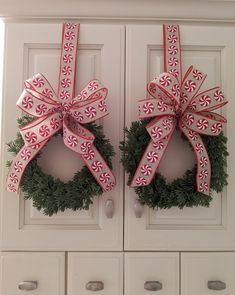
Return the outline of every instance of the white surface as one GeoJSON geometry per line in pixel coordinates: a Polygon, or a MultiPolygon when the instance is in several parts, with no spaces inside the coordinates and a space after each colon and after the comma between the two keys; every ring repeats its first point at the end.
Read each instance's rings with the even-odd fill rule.
{"type": "Polygon", "coordinates": [[[157,290],[155,294],[163,295],[179,295],[179,253],[125,253],[125,295],[147,295],[151,293],[150,291],[144,290],[144,283],[147,281],[159,281],[162,285],[162,290],[157,290]]]}
{"type": "Polygon", "coordinates": [[[102,291],[98,291],[97,294],[104,295],[123,295],[123,253],[69,253],[68,258],[68,295],[76,295],[78,294],[87,295],[91,294],[91,291],[85,289],[86,284],[91,281],[102,281],[104,284],[104,288],[102,291]]]}
{"type": "Polygon", "coordinates": [[[215,293],[221,295],[228,295],[235,294],[235,283],[234,279],[235,267],[235,253],[183,253],[182,256],[182,264],[181,262],[182,272],[181,277],[182,295],[211,295],[215,293]],[[226,283],[226,289],[218,291],[210,290],[207,287],[207,281],[221,281],[226,283]]]}
{"type": "Polygon", "coordinates": [[[0,268],[0,295],[21,295],[25,293],[24,291],[18,289],[18,284],[23,281],[38,281],[38,288],[30,292],[34,295],[65,295],[65,258],[63,253],[21,253],[1,253],[0,268]]]}
{"type": "MultiPolygon", "coordinates": [[[[23,201],[23,195],[19,197],[15,194],[7,193],[4,188],[1,193],[3,209],[2,214],[2,235],[1,248],[7,250],[122,250],[123,226],[122,212],[123,193],[122,170],[120,163],[119,143],[122,138],[124,121],[123,112],[124,96],[123,92],[124,76],[124,27],[120,25],[90,25],[81,25],[80,32],[80,41],[76,87],[76,94],[84,87],[89,80],[95,77],[101,80],[104,85],[108,87],[109,93],[107,98],[110,114],[100,121],[104,127],[104,133],[110,140],[115,149],[116,155],[113,162],[117,183],[115,189],[94,200],[94,205],[87,211],[78,211],[74,212],[69,210],[51,217],[46,217],[35,209],[30,201],[23,201]],[[104,206],[107,199],[114,199],[115,209],[113,218],[108,219],[104,212],[104,206]]],[[[56,89],[58,76],[61,35],[61,24],[16,24],[11,23],[6,25],[6,44],[4,93],[2,123],[2,138],[1,147],[3,151],[2,164],[11,156],[7,153],[5,143],[13,139],[17,131],[16,118],[21,114],[16,106],[16,102],[22,91],[23,81],[34,74],[40,72],[44,74],[56,89]]],[[[79,157],[72,152],[68,151],[62,143],[57,146],[53,140],[45,150],[40,161],[45,171],[55,176],[65,180],[71,179],[76,171],[80,170],[83,165],[79,157]]],[[[2,187],[4,187],[6,171],[3,164],[1,172],[2,187]]]]}
{"type": "MultiPolygon", "coordinates": [[[[233,57],[235,51],[234,26],[210,26],[189,24],[180,26],[181,30],[181,36],[183,72],[192,64],[209,75],[201,89],[211,88],[217,85],[221,85],[229,103],[228,107],[223,108],[223,114],[227,116],[228,122],[226,132],[229,139],[228,146],[230,154],[228,162],[229,185],[223,194],[213,195],[214,199],[210,208],[188,208],[181,210],[175,208],[168,210],[158,210],[154,211],[146,207],[142,218],[135,218],[133,207],[136,197],[134,190],[126,186],[125,209],[125,250],[132,250],[228,250],[235,250],[235,220],[234,209],[235,205],[234,192],[235,175],[233,171],[235,164],[234,148],[235,140],[233,129],[234,123],[234,112],[235,100],[233,99],[235,90],[234,75],[235,61],[233,57]]],[[[163,46],[162,25],[127,25],[126,61],[126,123],[129,127],[131,122],[137,120],[138,113],[137,100],[146,98],[146,83],[163,71],[163,46]]],[[[192,167],[194,154],[186,148],[180,139],[176,136],[170,143],[169,147],[159,167],[159,171],[170,180],[178,177],[192,167]]]]}

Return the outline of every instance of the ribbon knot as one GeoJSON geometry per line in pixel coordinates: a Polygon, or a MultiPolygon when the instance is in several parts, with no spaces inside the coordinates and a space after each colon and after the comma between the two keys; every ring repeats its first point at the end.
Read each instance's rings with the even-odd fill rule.
{"type": "Polygon", "coordinates": [[[168,145],[172,135],[177,126],[180,128],[192,146],[197,159],[197,177],[196,175],[197,190],[208,195],[210,188],[211,169],[209,157],[200,135],[201,134],[212,136],[219,135],[227,121],[223,116],[213,112],[226,104],[227,102],[220,87],[217,87],[198,93],[207,75],[191,65],[181,80],[181,74],[179,26],[164,26],[165,48],[165,68],[167,71],[161,74],[147,85],[147,89],[151,97],[144,100],[139,100],[139,119],[152,118],[152,120],[145,126],[151,138],[138,166],[132,181],[131,186],[141,186],[148,185],[152,180],[168,145]],[[170,41],[174,42],[174,51],[172,51],[172,45],[168,45],[170,41]]]}

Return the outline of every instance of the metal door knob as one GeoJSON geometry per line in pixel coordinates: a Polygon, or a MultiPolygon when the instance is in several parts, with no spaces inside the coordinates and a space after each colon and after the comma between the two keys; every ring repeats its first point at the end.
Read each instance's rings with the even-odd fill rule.
{"type": "Polygon", "coordinates": [[[22,281],[24,282],[20,282],[18,285],[18,289],[24,291],[31,291],[37,289],[38,285],[37,281],[22,281]]]}
{"type": "Polygon", "coordinates": [[[114,201],[112,199],[108,199],[105,203],[105,213],[107,218],[112,218],[114,213],[114,201]]]}
{"type": "Polygon", "coordinates": [[[163,287],[161,282],[157,281],[146,281],[144,285],[144,289],[148,291],[157,291],[162,290],[163,287]]]}
{"type": "Polygon", "coordinates": [[[86,289],[90,291],[100,291],[104,289],[104,283],[101,281],[89,281],[86,285],[86,289]]]}
{"type": "Polygon", "coordinates": [[[213,290],[218,290],[216,291],[221,290],[225,290],[226,288],[226,283],[225,283],[221,281],[208,281],[208,284],[207,282],[208,289],[213,290]]]}
{"type": "Polygon", "coordinates": [[[136,218],[141,218],[143,213],[144,208],[140,203],[138,199],[136,199],[134,205],[134,211],[136,218]]]}

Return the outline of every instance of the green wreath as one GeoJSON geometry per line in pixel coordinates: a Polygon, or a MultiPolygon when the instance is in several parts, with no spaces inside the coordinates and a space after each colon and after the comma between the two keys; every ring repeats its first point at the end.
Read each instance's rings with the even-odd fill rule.
{"type": "MultiPolygon", "coordinates": [[[[24,172],[20,185],[22,191],[25,199],[32,199],[33,205],[39,210],[43,210],[43,214],[51,216],[59,211],[63,211],[66,209],[78,210],[79,209],[88,209],[90,204],[92,204],[94,197],[102,195],[102,190],[97,182],[87,167],[85,166],[74,175],[73,179],[66,183],[58,179],[56,179],[52,176],[44,173],[42,169],[38,166],[37,161],[43,150],[28,164],[28,165],[24,172]]],[[[95,135],[94,144],[101,154],[109,167],[112,169],[112,164],[111,159],[114,155],[114,151],[113,147],[103,133],[102,126],[97,125],[94,123],[83,125],[95,135]]],[[[24,144],[23,138],[19,132],[15,140],[8,143],[8,151],[16,155],[24,144]]],[[[20,128],[24,126],[35,119],[27,115],[17,119],[20,128]]],[[[8,168],[12,163],[8,160],[7,164],[8,168]]],[[[61,130],[54,135],[55,136],[61,134],[61,130]]]]}
{"type": "MultiPolygon", "coordinates": [[[[163,209],[168,209],[172,207],[179,207],[179,208],[199,206],[209,207],[212,197],[199,192],[197,192],[195,179],[196,177],[196,165],[192,170],[187,170],[182,178],[178,178],[170,183],[159,173],[156,174],[151,183],[147,186],[136,187],[134,188],[141,204],[146,205],[153,209],[157,207],[163,209]]],[[[120,147],[122,153],[121,160],[125,170],[129,174],[128,181],[129,186],[138,166],[138,164],[150,140],[150,137],[145,127],[150,121],[150,119],[145,119],[145,120],[133,122],[129,129],[125,128],[126,141],[121,142],[120,147]]],[[[208,153],[211,163],[211,189],[217,192],[221,192],[226,185],[228,176],[226,172],[227,163],[226,159],[228,155],[227,148],[227,139],[222,132],[219,136],[206,136],[200,135],[208,153]]],[[[185,136],[181,133],[182,140],[187,140],[185,136]]]]}

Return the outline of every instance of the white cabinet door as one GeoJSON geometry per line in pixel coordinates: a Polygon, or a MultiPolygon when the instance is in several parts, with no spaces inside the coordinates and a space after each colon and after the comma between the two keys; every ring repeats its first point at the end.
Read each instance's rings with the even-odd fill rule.
{"type": "MultiPolygon", "coordinates": [[[[124,25],[110,25],[82,24],[80,28],[80,41],[76,82],[76,94],[80,91],[91,78],[98,78],[109,90],[107,101],[110,110],[110,114],[99,121],[104,127],[104,132],[114,146],[116,154],[114,161],[114,173],[117,179],[117,185],[113,191],[95,199],[93,204],[88,211],[72,211],[68,210],[51,217],[47,217],[35,209],[30,201],[24,201],[23,196],[18,197],[16,194],[8,193],[2,188],[2,249],[7,250],[99,250],[120,250],[122,246],[122,204],[123,194],[122,171],[118,146],[123,134],[123,110],[124,98],[123,81],[124,73],[123,69],[124,57],[124,25]],[[107,218],[105,214],[105,204],[108,199],[113,199],[115,210],[113,218],[107,218]]],[[[5,68],[3,112],[2,119],[2,137],[1,142],[3,153],[2,163],[11,157],[7,152],[5,143],[15,138],[17,130],[16,119],[20,114],[16,106],[16,102],[22,90],[24,80],[36,73],[43,73],[52,84],[53,88],[57,89],[61,40],[61,24],[43,23],[7,23],[6,28],[5,68]]],[[[56,140],[56,145],[49,143],[40,161],[46,172],[67,181],[73,177],[74,173],[84,165],[78,156],[66,148],[60,140],[56,140]]],[[[1,175],[2,187],[5,187],[5,179],[7,171],[2,164],[1,175]]]]}
{"type": "Polygon", "coordinates": [[[27,253],[23,252],[19,253],[8,253],[6,252],[1,254],[0,267],[0,294],[9,295],[33,294],[36,295],[65,295],[65,260],[64,253],[27,253]]]}
{"type": "Polygon", "coordinates": [[[181,267],[182,271],[181,278],[181,283],[182,295],[211,295],[217,293],[221,295],[228,295],[235,294],[235,283],[234,279],[235,267],[235,253],[228,252],[228,253],[215,253],[182,253],[181,267]]]}
{"type": "Polygon", "coordinates": [[[154,291],[153,294],[165,295],[179,295],[179,253],[125,253],[125,295],[147,295],[154,291]]]}
{"type": "Polygon", "coordinates": [[[123,295],[123,253],[68,253],[68,295],[78,295],[76,294],[88,295],[92,293],[91,291],[97,291],[98,294],[103,295],[123,295]]]}
{"type": "MultiPolygon", "coordinates": [[[[226,25],[220,26],[192,24],[194,25],[181,25],[181,36],[183,72],[192,64],[199,68],[208,75],[203,87],[207,88],[222,84],[223,89],[229,102],[228,106],[223,109],[228,121],[226,129],[226,134],[229,140],[228,147],[230,154],[228,161],[229,184],[222,194],[214,194],[210,208],[188,208],[181,210],[176,209],[164,210],[151,210],[146,207],[141,218],[136,218],[133,209],[136,197],[133,189],[126,186],[125,227],[125,249],[130,250],[216,250],[235,249],[235,202],[234,193],[235,175],[234,171],[235,163],[235,155],[233,151],[235,146],[234,125],[235,102],[234,97],[235,90],[234,75],[235,61],[234,57],[235,47],[235,30],[233,26],[226,25]]],[[[137,101],[146,98],[146,84],[163,71],[163,41],[162,24],[157,25],[127,25],[127,34],[126,59],[127,63],[126,84],[126,121],[128,128],[132,121],[136,121],[138,117],[137,101]]],[[[186,150],[185,145],[174,135],[158,170],[169,180],[182,176],[186,169],[191,169],[194,164],[194,156],[190,149],[186,150]]]]}

